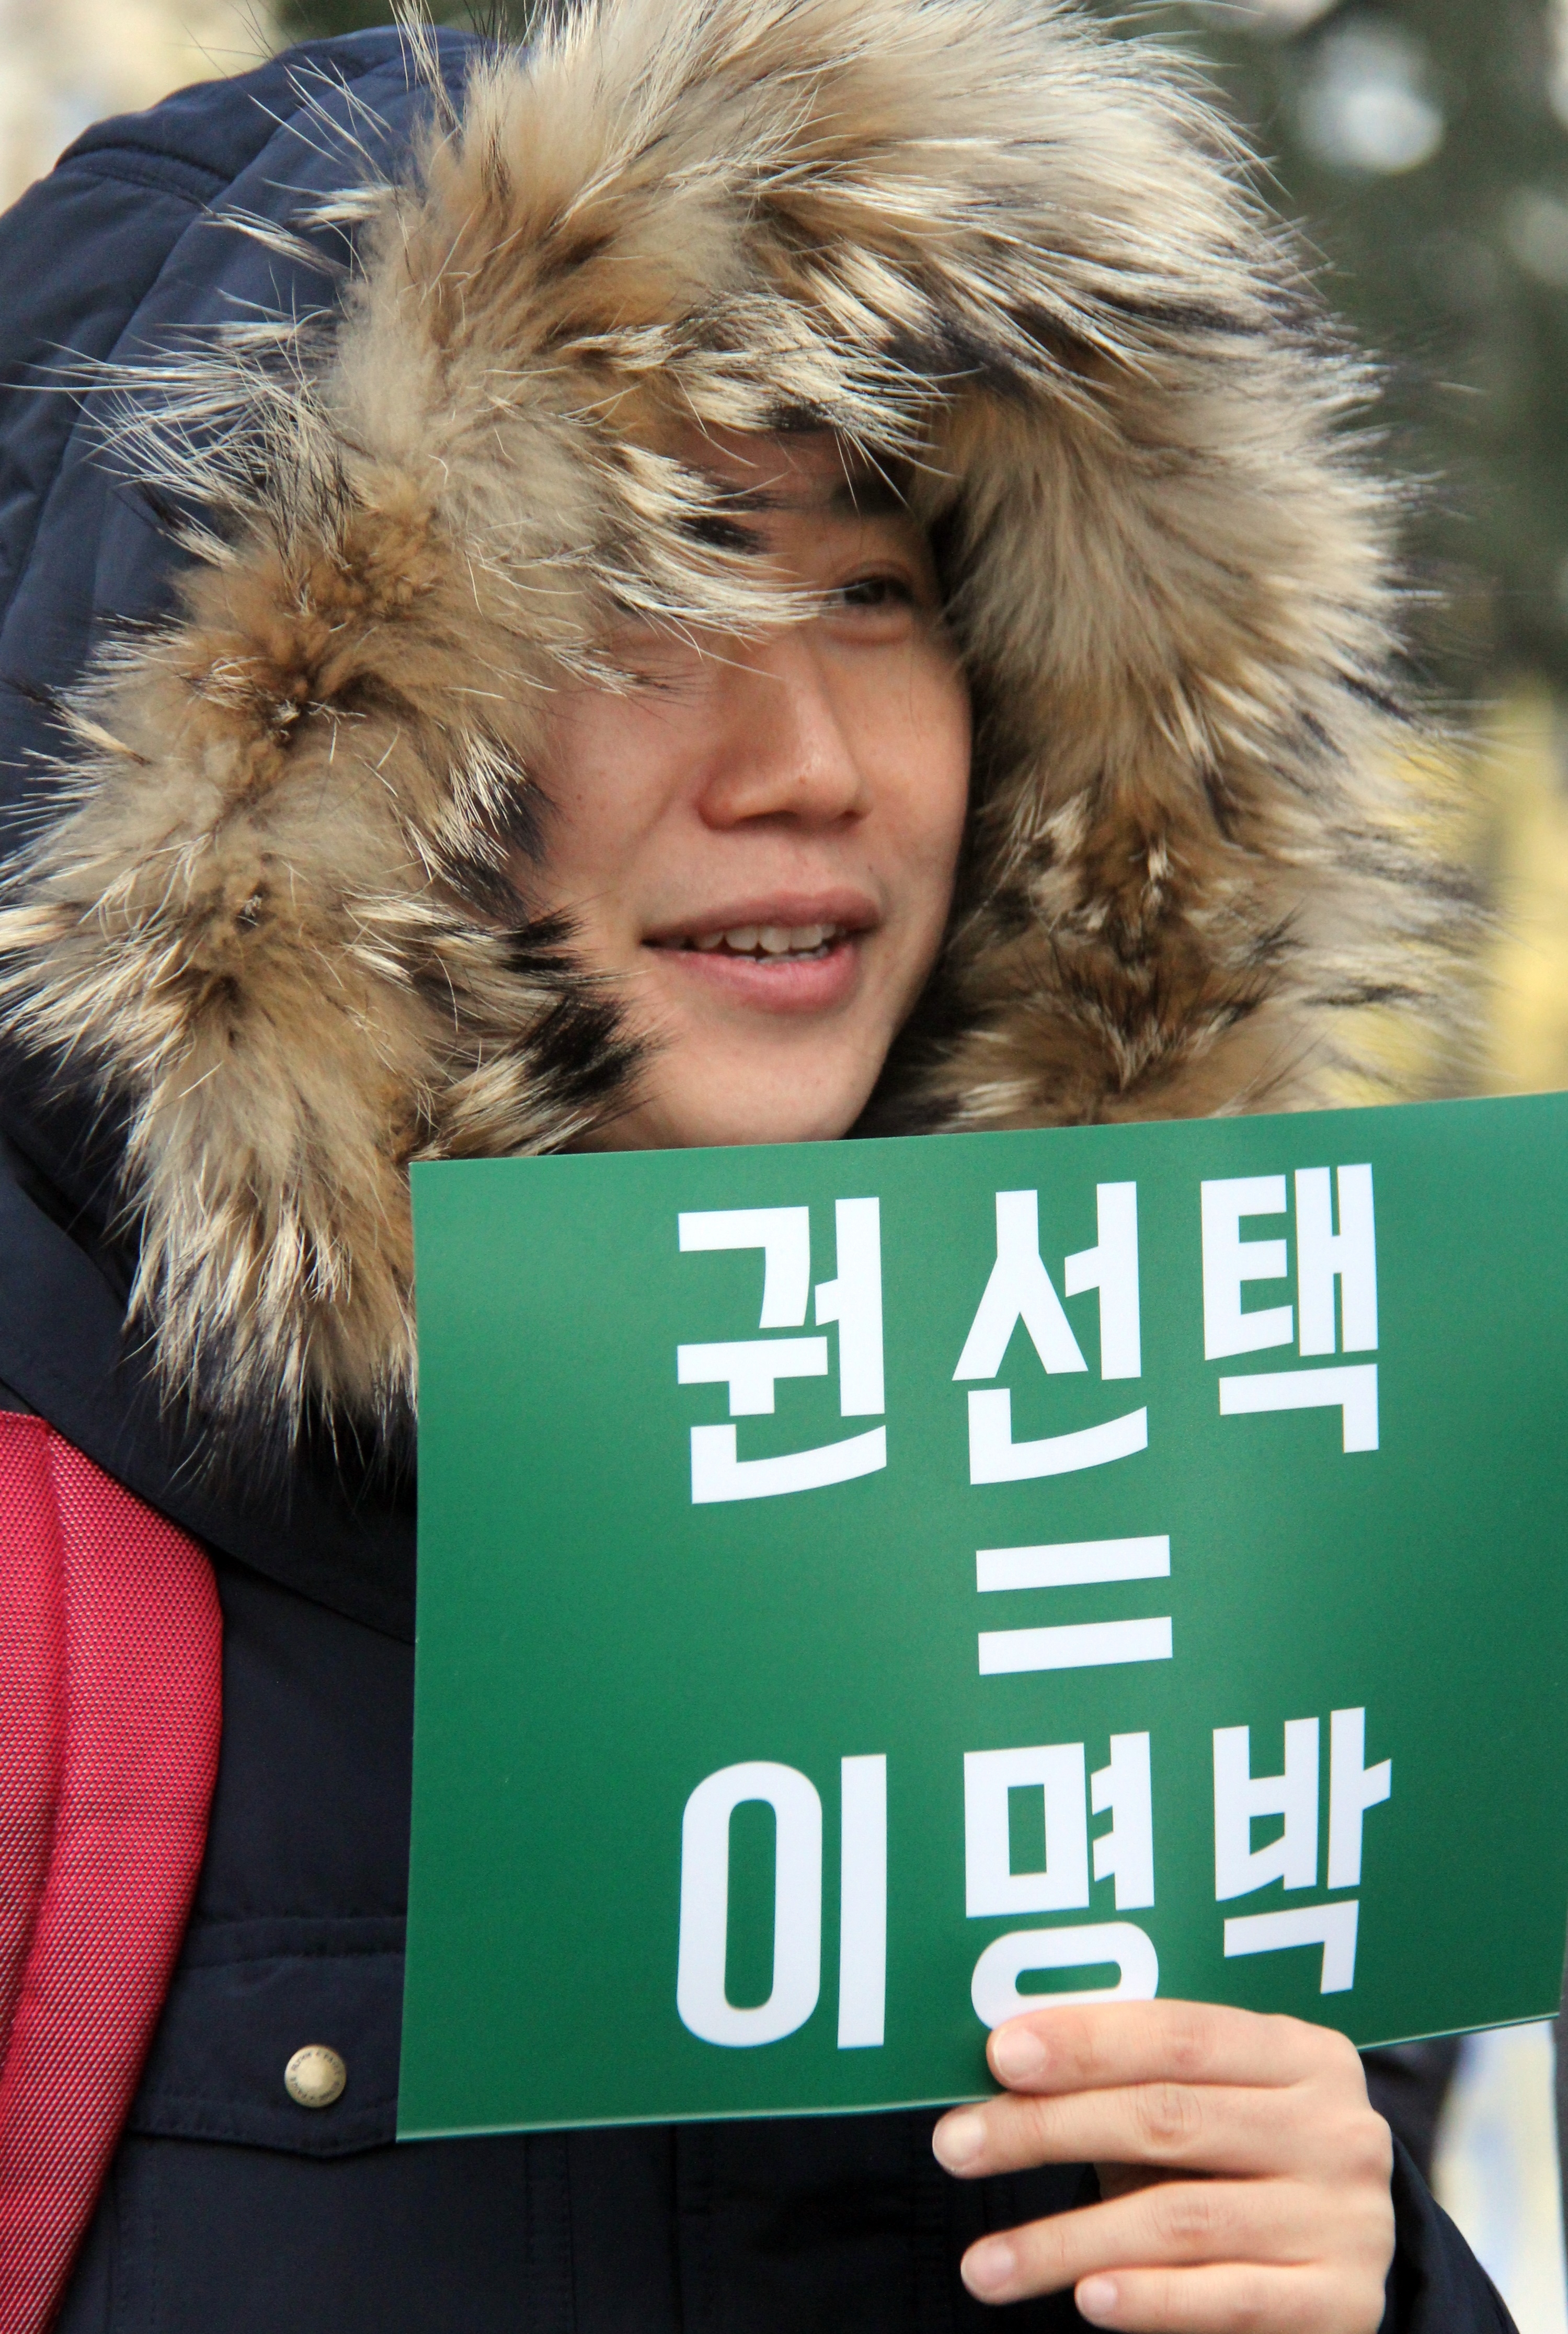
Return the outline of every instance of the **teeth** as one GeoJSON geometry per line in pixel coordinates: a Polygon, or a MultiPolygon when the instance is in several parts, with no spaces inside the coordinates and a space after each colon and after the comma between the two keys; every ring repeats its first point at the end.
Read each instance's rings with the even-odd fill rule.
{"type": "Polygon", "coordinates": [[[733,954],[774,958],[815,954],[839,935],[840,928],[827,923],[801,927],[739,927],[695,938],[686,944],[700,952],[715,952],[722,948],[733,954]]]}

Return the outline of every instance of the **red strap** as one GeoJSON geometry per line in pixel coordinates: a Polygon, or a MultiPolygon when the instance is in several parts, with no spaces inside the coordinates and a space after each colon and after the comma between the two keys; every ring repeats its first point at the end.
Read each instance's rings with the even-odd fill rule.
{"type": "Polygon", "coordinates": [[[202,1858],[221,1727],[221,1620],[210,1569],[199,1548],[34,1417],[0,1413],[0,2334],[43,2334],[56,2309],[134,2093],[179,1946],[202,1858]]]}

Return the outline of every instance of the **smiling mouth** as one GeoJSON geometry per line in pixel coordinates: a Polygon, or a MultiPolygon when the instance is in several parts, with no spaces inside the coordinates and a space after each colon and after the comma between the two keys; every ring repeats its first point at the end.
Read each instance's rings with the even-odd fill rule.
{"type": "Polygon", "coordinates": [[[851,936],[844,925],[819,923],[795,927],[746,925],[653,943],[678,953],[698,953],[744,960],[764,965],[785,965],[823,960],[851,936]]]}

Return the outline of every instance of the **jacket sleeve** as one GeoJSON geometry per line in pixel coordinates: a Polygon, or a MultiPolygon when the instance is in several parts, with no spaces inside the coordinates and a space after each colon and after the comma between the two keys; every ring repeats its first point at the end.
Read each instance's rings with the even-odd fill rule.
{"type": "Polygon", "coordinates": [[[1396,2137],[1392,2190],[1396,2218],[1396,2252],[1389,2275],[1382,2334],[1516,2334],[1514,2321],[1498,2293],[1457,2227],[1437,2204],[1401,2142],[1396,2137]]]}

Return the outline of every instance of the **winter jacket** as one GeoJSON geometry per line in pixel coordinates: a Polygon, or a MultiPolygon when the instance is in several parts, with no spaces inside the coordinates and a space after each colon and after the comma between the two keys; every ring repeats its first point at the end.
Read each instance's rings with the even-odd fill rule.
{"type": "MultiPolygon", "coordinates": [[[[414,1569],[409,1159],[570,1143],[635,1075],[612,1008],[574,972],[568,932],[530,918],[496,882],[496,837],[521,832],[548,683],[601,670],[607,614],[743,625],[775,614],[735,531],[669,448],[671,421],[836,429],[897,471],[930,528],[976,708],[976,814],[947,953],[868,1122],[911,1131],[1291,1105],[1318,1095],[1345,1005],[1422,992],[1444,946],[1445,896],[1385,799],[1395,736],[1386,499],[1338,427],[1358,378],[1233,178],[1211,119],[1161,64],[1025,0],[626,0],[518,57],[459,36],[352,35],[90,131],[0,226],[1,817],[13,884],[0,911],[0,1395],[207,1553],[223,1611],[222,1749],[189,1925],[58,2320],[64,2334],[767,2333],[978,2327],[956,2265],[974,2234],[1092,2195],[1084,2166],[964,2186],[935,2167],[927,2115],[553,2134],[393,2146],[408,1828],[414,1569]],[[290,2097],[284,2064],[312,2041],[341,2053],[348,2087],[325,2108],[290,2097]]],[[[1402,2156],[1388,2326],[1412,2334],[1507,2326],[1487,2281],[1402,2156]]],[[[1080,2323],[1062,2296],[1010,2313],[1021,2328],[1080,2323]]],[[[0,2061],[0,2232],[7,2072],[0,2061]]]]}

